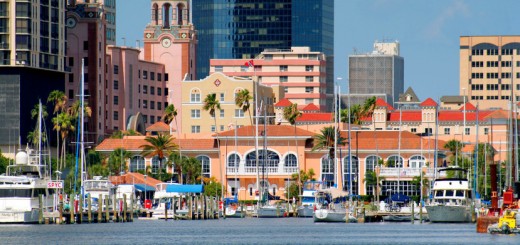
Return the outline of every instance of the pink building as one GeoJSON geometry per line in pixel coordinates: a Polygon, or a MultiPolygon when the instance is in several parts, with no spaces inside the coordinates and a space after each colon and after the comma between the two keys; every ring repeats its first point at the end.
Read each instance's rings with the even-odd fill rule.
{"type": "Polygon", "coordinates": [[[292,103],[296,103],[300,105],[314,104],[318,106],[320,110],[325,111],[327,95],[325,91],[326,87],[326,61],[324,53],[310,51],[310,47],[293,47],[289,50],[274,50],[268,49],[263,52],[253,61],[254,65],[254,69],[244,66],[248,59],[212,59],[210,62],[210,73],[221,72],[229,76],[246,76],[244,77],[258,76],[258,81],[265,85],[278,85],[284,88],[285,94],[285,98],[289,99],[292,103]]]}
{"type": "Polygon", "coordinates": [[[190,0],[184,0],[170,1],[162,0],[153,0],[151,3],[151,21],[146,27],[144,33],[144,60],[154,62],[165,64],[165,75],[166,85],[169,92],[168,102],[173,104],[178,110],[178,117],[182,118],[181,103],[181,96],[182,94],[181,83],[184,79],[191,80],[195,80],[196,68],[195,55],[197,40],[195,29],[191,22],[190,9],[190,0]]]}

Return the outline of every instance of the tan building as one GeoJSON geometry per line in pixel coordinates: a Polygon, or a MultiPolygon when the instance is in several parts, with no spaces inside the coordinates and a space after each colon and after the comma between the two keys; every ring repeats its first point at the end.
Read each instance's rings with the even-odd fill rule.
{"type": "Polygon", "coordinates": [[[520,100],[520,94],[516,92],[520,89],[520,71],[518,70],[520,66],[520,36],[460,36],[460,95],[468,97],[471,103],[476,105],[478,101],[481,109],[495,108],[508,109],[511,97],[515,103],[520,100]]]}
{"type": "Polygon", "coordinates": [[[210,62],[210,74],[216,72],[221,72],[229,76],[250,76],[257,75],[260,83],[266,85],[278,85],[284,88],[285,97],[293,103],[300,105],[315,104],[324,112],[326,108],[326,59],[324,53],[311,51],[309,47],[293,47],[289,50],[267,49],[263,52],[253,61],[254,65],[254,69],[244,65],[249,59],[212,59],[210,62]]]}
{"type": "MultiPolygon", "coordinates": [[[[254,122],[255,111],[256,106],[254,97],[255,93],[255,85],[251,79],[235,77],[229,77],[221,73],[214,73],[209,76],[201,80],[187,81],[182,81],[182,105],[181,109],[184,115],[181,119],[181,127],[184,137],[187,135],[193,135],[190,137],[207,137],[214,132],[228,130],[230,126],[237,124],[239,127],[252,124],[249,116],[249,112],[245,112],[235,104],[235,94],[242,90],[247,89],[252,97],[250,112],[254,122]],[[216,111],[217,121],[216,129],[214,123],[214,118],[210,116],[209,112],[203,110],[204,100],[207,95],[215,92],[217,100],[220,102],[221,110],[216,111]]],[[[278,86],[272,86],[258,85],[258,105],[262,107],[262,111],[267,108],[267,116],[274,115],[274,105],[283,93],[278,86]]],[[[173,124],[172,128],[177,128],[173,124]]],[[[274,118],[269,120],[273,122],[274,118]]]]}

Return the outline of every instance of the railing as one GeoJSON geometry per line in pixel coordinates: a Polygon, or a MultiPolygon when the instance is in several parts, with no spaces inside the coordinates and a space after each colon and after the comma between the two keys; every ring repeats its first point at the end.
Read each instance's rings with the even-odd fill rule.
{"type": "Polygon", "coordinates": [[[286,167],[283,161],[275,160],[271,160],[265,161],[266,166],[263,166],[261,159],[260,164],[257,171],[257,167],[254,160],[248,160],[247,165],[243,159],[238,167],[230,166],[226,167],[227,174],[230,175],[236,174],[241,175],[256,175],[257,172],[260,174],[286,175],[288,175],[298,172],[298,167],[286,167]]]}
{"type": "MultiPolygon", "coordinates": [[[[387,177],[395,177],[399,176],[404,177],[409,177],[420,176],[421,170],[421,168],[381,168],[380,172],[380,176],[387,177]]],[[[433,178],[434,176],[434,170],[429,168],[423,173],[424,178],[425,177],[433,178]]],[[[439,176],[443,177],[446,176],[444,172],[439,176]]]]}

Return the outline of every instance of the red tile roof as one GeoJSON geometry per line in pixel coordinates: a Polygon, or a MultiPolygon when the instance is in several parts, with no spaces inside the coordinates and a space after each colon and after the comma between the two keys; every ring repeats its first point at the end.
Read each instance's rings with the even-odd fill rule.
{"type": "MultiPolygon", "coordinates": [[[[439,116],[439,121],[463,121],[464,119],[464,112],[462,111],[440,111],[439,116]]],[[[466,121],[476,121],[477,117],[477,112],[475,111],[466,111],[465,115],[466,121]]],[[[478,120],[481,121],[485,121],[487,116],[493,112],[494,111],[479,111],[478,113],[479,115],[478,120]]]]}
{"type": "Polygon", "coordinates": [[[307,105],[301,110],[304,111],[318,111],[320,110],[318,106],[317,106],[312,103],[311,103],[307,105]]]}
{"type": "Polygon", "coordinates": [[[296,122],[332,122],[333,118],[333,117],[332,113],[303,113],[301,117],[297,118],[296,122]]]}
{"type": "Polygon", "coordinates": [[[421,107],[436,107],[438,105],[433,99],[429,98],[427,99],[420,104],[421,107]]]}
{"type": "MultiPolygon", "coordinates": [[[[385,150],[395,150],[396,154],[400,146],[400,150],[423,149],[435,149],[435,141],[434,137],[421,137],[407,131],[401,131],[401,141],[399,145],[399,131],[355,131],[351,132],[352,140],[351,149],[368,150],[374,149],[385,150]]],[[[441,140],[438,140],[438,150],[448,150],[444,148],[445,142],[441,140]]],[[[348,139],[348,132],[342,131],[341,134],[342,138],[348,139]]]]}
{"type": "MultiPolygon", "coordinates": [[[[122,148],[128,151],[141,151],[142,148],[140,146],[148,144],[144,136],[139,137],[126,137],[122,139],[105,139],[96,147],[96,151],[111,151],[120,148],[122,148]]],[[[214,139],[174,139],[174,142],[182,147],[182,150],[206,150],[217,149],[214,139]]]]}
{"type": "Polygon", "coordinates": [[[161,181],[156,179],[149,176],[148,175],[145,182],[144,177],[144,175],[139,173],[131,172],[130,172],[120,176],[110,176],[109,179],[114,185],[125,184],[144,184],[155,187],[157,184],[162,183],[161,181]]]}
{"type": "Polygon", "coordinates": [[[273,106],[278,107],[287,107],[293,104],[287,99],[285,98],[283,99],[282,99],[273,106]]]}
{"type": "Polygon", "coordinates": [[[502,110],[497,110],[492,112],[486,116],[485,115],[485,119],[508,119],[510,117],[510,113],[508,111],[502,110]]]}
{"type": "Polygon", "coordinates": [[[378,98],[375,103],[376,107],[387,107],[387,110],[394,110],[394,108],[382,99],[380,98],[378,98]]]}
{"type": "Polygon", "coordinates": [[[465,107],[464,109],[464,105],[458,110],[462,111],[464,110],[469,111],[475,111],[476,109],[476,107],[472,104],[470,102],[466,102],[465,107]]]}
{"type": "Polygon", "coordinates": [[[147,128],[146,129],[147,132],[168,132],[170,131],[169,127],[170,126],[165,123],[161,121],[159,121],[154,124],[150,126],[147,128]]]}
{"type": "Polygon", "coordinates": [[[389,113],[388,114],[388,121],[398,121],[396,122],[402,121],[406,121],[404,122],[411,121],[422,121],[422,111],[418,110],[412,111],[403,111],[401,112],[397,110],[389,113]]]}
{"type": "MultiPolygon", "coordinates": [[[[294,126],[286,125],[267,125],[266,128],[268,137],[295,136],[295,131],[294,126]]],[[[255,137],[255,126],[245,126],[238,128],[237,133],[237,137],[255,137]]],[[[315,133],[296,127],[296,136],[307,137],[312,137],[315,133]]],[[[234,130],[230,130],[219,133],[219,136],[226,137],[234,137],[235,135],[234,130]]],[[[258,135],[262,135],[263,129],[263,125],[259,127],[258,135]]]]}

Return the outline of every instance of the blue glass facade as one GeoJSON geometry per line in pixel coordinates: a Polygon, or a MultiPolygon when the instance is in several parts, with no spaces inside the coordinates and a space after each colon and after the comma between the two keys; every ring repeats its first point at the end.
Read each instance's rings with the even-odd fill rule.
{"type": "MultiPolygon", "coordinates": [[[[214,58],[227,59],[253,58],[268,48],[288,49],[292,46],[309,46],[312,51],[320,51],[325,53],[331,64],[333,55],[334,1],[330,0],[192,0],[193,22],[198,33],[197,62],[197,77],[204,78],[209,74],[209,60],[214,58]]],[[[328,65],[328,71],[332,71],[329,76],[333,75],[333,65],[328,65]]]]}

